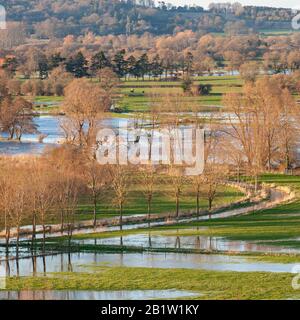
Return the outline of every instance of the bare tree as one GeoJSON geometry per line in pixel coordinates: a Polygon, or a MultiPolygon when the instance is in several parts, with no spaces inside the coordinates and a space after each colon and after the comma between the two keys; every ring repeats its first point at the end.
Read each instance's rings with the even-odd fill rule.
{"type": "Polygon", "coordinates": [[[11,176],[13,183],[13,194],[11,195],[13,198],[13,209],[12,211],[13,215],[12,217],[14,226],[16,227],[16,259],[19,260],[19,252],[20,230],[21,226],[27,212],[28,208],[28,194],[27,190],[28,182],[26,177],[24,173],[25,166],[20,168],[16,168],[16,170],[11,176]]]}
{"type": "Polygon", "coordinates": [[[202,175],[198,175],[190,177],[190,181],[195,191],[196,195],[196,205],[197,215],[199,218],[200,214],[200,201],[201,191],[204,184],[204,179],[202,175]]]}
{"type": "Polygon", "coordinates": [[[4,215],[4,224],[5,232],[6,252],[7,256],[9,252],[9,246],[11,234],[11,229],[13,222],[13,200],[11,196],[13,193],[13,189],[12,182],[9,175],[9,169],[11,169],[11,165],[9,165],[6,163],[2,163],[2,167],[0,179],[1,211],[4,215]]]}
{"type": "MultiPolygon", "coordinates": [[[[119,165],[114,165],[109,168],[109,170],[111,177],[111,182],[113,190],[114,190],[116,206],[117,204],[119,211],[119,218],[120,230],[122,233],[123,227],[123,213],[124,205],[126,201],[128,192],[129,182],[129,176],[128,167],[123,166],[119,165]]],[[[123,240],[121,237],[121,245],[123,245],[123,240]]]]}
{"type": "Polygon", "coordinates": [[[52,173],[48,166],[40,161],[36,165],[34,169],[35,170],[34,181],[32,182],[36,186],[35,190],[36,204],[36,210],[38,219],[42,225],[43,237],[43,252],[45,252],[46,236],[46,225],[48,216],[51,212],[51,210],[55,200],[54,183],[54,178],[52,173]]]}
{"type": "MultiPolygon", "coordinates": [[[[254,84],[249,84],[245,86],[243,94],[227,94],[224,99],[224,103],[234,115],[229,117],[229,126],[224,130],[243,153],[248,169],[257,177],[258,174],[266,169],[270,170],[282,161],[278,156],[286,143],[281,144],[282,140],[293,142],[293,133],[297,132],[295,118],[298,113],[296,105],[287,89],[282,89],[280,82],[275,78],[264,78],[259,80],[254,84]],[[281,138],[285,135],[284,139],[281,138]]],[[[291,153],[289,146],[286,150],[291,153]]],[[[289,145],[292,147],[293,143],[289,145]]]]}
{"type": "Polygon", "coordinates": [[[85,160],[83,178],[86,186],[91,197],[93,205],[93,211],[94,227],[98,226],[97,225],[97,211],[98,201],[100,197],[105,191],[111,181],[111,178],[108,171],[108,167],[100,165],[94,158],[87,157],[89,158],[85,160]]]}
{"type": "Polygon", "coordinates": [[[73,218],[75,207],[78,199],[78,193],[82,184],[81,181],[84,171],[84,162],[81,150],[75,146],[65,145],[50,151],[46,158],[50,166],[50,170],[55,171],[56,173],[54,181],[54,189],[56,202],[56,206],[59,212],[61,228],[62,234],[67,226],[68,232],[70,234],[69,228],[70,226],[70,218],[73,218]]]}
{"type": "Polygon", "coordinates": [[[0,121],[1,131],[9,133],[9,138],[12,139],[16,138],[17,140],[21,140],[23,133],[37,133],[37,126],[33,123],[32,108],[32,104],[24,99],[20,97],[14,98],[10,96],[6,96],[0,104],[0,121]]]}
{"type": "Polygon", "coordinates": [[[157,176],[155,167],[149,164],[150,165],[145,165],[141,167],[140,174],[141,176],[140,183],[142,187],[142,191],[146,199],[147,203],[147,211],[149,223],[149,227],[150,227],[152,203],[153,199],[154,189],[157,176]]]}
{"type": "MultiPolygon", "coordinates": [[[[205,170],[203,175],[204,187],[204,193],[206,198],[208,202],[208,208],[210,213],[213,207],[213,203],[217,195],[218,190],[219,186],[225,182],[228,174],[226,173],[228,172],[227,168],[223,165],[216,164],[212,163],[208,164],[206,164],[205,170]]],[[[211,213],[210,214],[210,219],[211,217],[211,213]]]]}
{"type": "Polygon", "coordinates": [[[170,165],[168,171],[168,175],[170,179],[170,182],[172,189],[173,196],[175,200],[176,206],[176,211],[175,215],[176,219],[179,219],[180,213],[180,201],[183,191],[184,185],[186,180],[186,176],[184,174],[184,168],[181,166],[170,165]]]}
{"type": "Polygon", "coordinates": [[[106,111],[109,111],[112,105],[112,96],[113,89],[108,89],[109,85],[106,83],[105,87],[86,79],[74,79],[66,88],[63,109],[67,116],[67,119],[61,124],[66,135],[66,138],[82,146],[86,145],[90,146],[93,144],[99,124],[99,120],[103,118],[106,111]]]}

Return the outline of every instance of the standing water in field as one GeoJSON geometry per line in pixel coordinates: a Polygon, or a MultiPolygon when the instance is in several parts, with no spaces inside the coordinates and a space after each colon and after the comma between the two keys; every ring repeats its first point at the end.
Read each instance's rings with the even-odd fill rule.
{"type": "Polygon", "coordinates": [[[27,276],[41,276],[43,275],[56,276],[52,273],[69,272],[94,273],[104,267],[119,267],[142,268],[182,269],[247,272],[259,272],[294,273],[293,268],[298,264],[286,263],[259,262],[244,256],[239,256],[216,254],[194,254],[172,253],[161,253],[147,252],[145,253],[68,253],[55,254],[44,257],[36,257],[21,259],[17,261],[0,261],[0,267],[5,268],[7,277],[18,276],[24,277],[27,276]]]}
{"type": "MultiPolygon", "coordinates": [[[[46,147],[54,147],[63,141],[64,137],[64,133],[61,127],[61,121],[65,118],[62,116],[42,116],[34,118],[34,124],[36,125],[39,132],[38,134],[23,134],[21,142],[13,141],[0,141],[0,154],[5,155],[38,155],[42,153],[46,147]],[[42,141],[39,140],[43,137],[42,141]]],[[[108,118],[102,121],[102,125],[109,128],[117,128],[120,126],[124,126],[129,120],[121,118],[108,118]]],[[[7,134],[2,134],[2,138],[7,138],[7,134]]]]}

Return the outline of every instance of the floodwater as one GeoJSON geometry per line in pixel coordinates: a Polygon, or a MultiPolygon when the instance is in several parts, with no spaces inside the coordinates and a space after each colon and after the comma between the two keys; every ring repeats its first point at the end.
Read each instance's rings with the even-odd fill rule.
{"type": "MultiPolygon", "coordinates": [[[[21,142],[11,141],[0,141],[0,154],[11,155],[24,155],[28,154],[39,155],[45,150],[46,146],[51,147],[55,147],[63,140],[64,136],[63,131],[61,128],[61,123],[65,117],[61,116],[47,116],[34,117],[34,122],[37,126],[39,133],[37,134],[24,134],[21,142]],[[43,142],[38,141],[40,136],[44,136],[43,142]]],[[[125,127],[130,120],[123,118],[109,118],[104,120],[102,124],[106,127],[111,128],[125,127]]],[[[5,138],[7,137],[6,133],[1,135],[5,138]]]]}
{"type": "Polygon", "coordinates": [[[92,273],[100,267],[120,267],[143,268],[182,269],[221,271],[250,272],[256,272],[295,273],[295,267],[298,264],[290,263],[285,263],[259,262],[244,256],[240,256],[216,254],[194,254],[172,253],[162,253],[147,252],[143,253],[128,253],[124,254],[120,253],[64,253],[52,255],[44,257],[37,257],[20,259],[17,261],[0,261],[1,270],[5,270],[6,276],[24,276],[47,275],[51,276],[55,273],[60,272],[83,272],[92,273]]]}
{"type": "MultiPolygon", "coordinates": [[[[36,125],[39,133],[35,134],[23,134],[21,142],[11,141],[0,141],[0,154],[13,155],[24,155],[29,154],[38,155],[42,153],[47,145],[49,147],[54,147],[63,141],[64,133],[61,127],[61,123],[65,117],[63,116],[42,115],[34,118],[34,122],[36,125]],[[42,135],[44,138],[42,142],[38,140],[42,135]]],[[[134,119],[118,117],[114,118],[108,118],[101,121],[101,127],[106,128],[114,129],[114,130],[118,129],[121,137],[125,133],[127,138],[127,128],[134,128],[134,119]]],[[[214,115],[218,119],[228,119],[228,113],[217,113],[214,115]]],[[[143,143],[143,139],[147,141],[147,131],[143,130],[140,130],[141,140],[141,144],[143,143]]],[[[161,135],[157,132],[154,132],[153,143],[156,144],[156,140],[159,141],[161,135]]],[[[215,113],[203,112],[198,114],[205,118],[210,117],[215,113]]],[[[7,139],[7,134],[3,133],[2,137],[7,139]]],[[[135,136],[131,138],[135,141],[135,136]]],[[[130,129],[129,134],[130,136],[130,129]]]]}
{"type": "Polygon", "coordinates": [[[129,291],[125,290],[119,291],[113,291],[109,290],[107,291],[23,291],[19,292],[13,291],[8,291],[0,292],[0,300],[114,300],[112,301],[121,300],[144,300],[167,299],[189,298],[194,297],[198,297],[202,294],[188,291],[174,290],[135,290],[129,291]]]}
{"type": "MultiPolygon", "coordinates": [[[[243,252],[272,253],[282,253],[291,254],[300,253],[300,250],[291,248],[276,246],[261,244],[255,242],[231,240],[220,237],[196,236],[177,236],[175,231],[173,235],[143,234],[131,235],[123,236],[122,239],[119,237],[94,239],[76,240],[72,241],[81,245],[105,245],[118,246],[122,242],[124,246],[128,247],[145,248],[177,249],[191,249],[203,251],[220,252],[238,252],[245,253],[243,252]]],[[[186,231],[192,231],[197,228],[193,228],[186,231]]],[[[184,233],[184,229],[179,231],[184,233]]]]}
{"type": "MultiPolygon", "coordinates": [[[[21,142],[9,141],[0,141],[0,154],[11,155],[21,155],[32,154],[37,155],[42,153],[46,146],[55,147],[60,141],[63,137],[63,133],[60,127],[60,122],[63,117],[45,116],[35,117],[33,122],[37,125],[39,133],[37,134],[24,134],[21,142]],[[38,141],[40,135],[43,135],[45,138],[42,143],[38,141]]],[[[6,137],[5,133],[1,136],[6,137]]]]}

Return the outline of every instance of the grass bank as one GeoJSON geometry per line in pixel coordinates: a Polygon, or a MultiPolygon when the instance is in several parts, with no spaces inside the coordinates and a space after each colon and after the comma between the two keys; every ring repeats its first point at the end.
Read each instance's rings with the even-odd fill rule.
{"type": "Polygon", "coordinates": [[[93,266],[93,273],[55,273],[48,277],[41,276],[33,277],[16,277],[7,279],[7,290],[17,291],[24,290],[91,290],[95,291],[106,290],[163,290],[172,289],[192,291],[200,294],[194,299],[236,299],[240,300],[249,299],[285,299],[292,298],[300,292],[293,289],[291,285],[293,275],[289,274],[262,273],[260,272],[243,273],[233,272],[219,272],[199,270],[193,270],[175,269],[171,271],[167,269],[122,268],[118,267],[114,268],[100,267],[93,266]]]}

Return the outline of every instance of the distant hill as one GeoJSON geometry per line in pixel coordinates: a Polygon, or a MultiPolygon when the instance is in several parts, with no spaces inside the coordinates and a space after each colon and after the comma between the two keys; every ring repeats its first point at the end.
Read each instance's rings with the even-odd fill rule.
{"type": "Polygon", "coordinates": [[[155,7],[153,0],[25,0],[10,0],[9,3],[0,0],[0,4],[6,7],[9,21],[15,21],[23,23],[28,34],[33,35],[37,38],[62,38],[69,34],[79,35],[91,32],[97,35],[120,34],[128,35],[133,34],[139,35],[147,32],[157,35],[168,34],[189,29],[195,31],[208,32],[245,33],[250,30],[269,29],[290,29],[290,22],[295,13],[290,9],[283,9],[248,6],[244,7],[238,4],[231,5],[227,4],[214,4],[210,6],[209,10],[205,10],[201,7],[176,7],[162,3],[155,7]]]}

